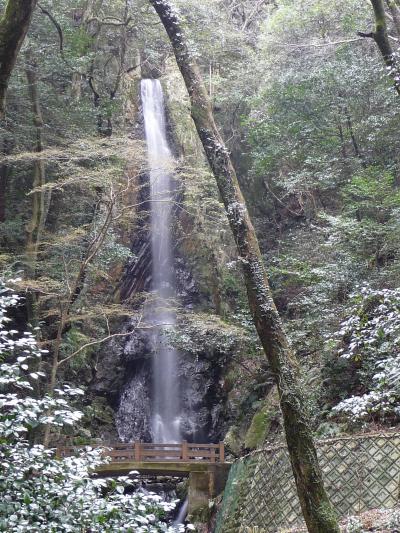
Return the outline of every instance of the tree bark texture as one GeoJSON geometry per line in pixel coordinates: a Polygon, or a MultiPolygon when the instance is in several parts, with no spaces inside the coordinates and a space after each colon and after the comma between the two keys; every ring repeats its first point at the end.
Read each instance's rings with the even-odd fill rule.
{"type": "MultiPolygon", "coordinates": [[[[6,221],[6,210],[7,202],[6,204],[7,189],[10,173],[10,167],[5,161],[0,164],[0,223],[6,221]]],[[[0,149],[0,155],[5,156],[10,155],[14,144],[14,141],[11,135],[8,136],[9,125],[6,120],[5,128],[7,133],[2,143],[2,147],[0,149]]]]}
{"type": "Polygon", "coordinates": [[[309,531],[313,533],[338,533],[339,529],[335,515],[326,493],[313,439],[308,404],[301,384],[299,366],[283,328],[281,320],[273,300],[257,239],[230,157],[215,123],[208,95],[198,67],[187,45],[178,15],[167,0],[148,0],[155,9],[163,24],[171,42],[177,62],[185,82],[191,101],[191,114],[219,189],[242,264],[249,305],[256,328],[278,387],[288,449],[302,509],[309,531]]]}
{"type": "Polygon", "coordinates": [[[0,117],[4,117],[5,105],[5,98],[9,80],[17,58],[20,49],[30,25],[32,16],[38,0],[8,0],[4,13],[0,21],[0,117]]]}
{"type": "Polygon", "coordinates": [[[369,33],[358,32],[359,35],[363,37],[372,37],[378,47],[389,72],[390,77],[393,79],[395,89],[400,97],[400,72],[399,65],[390,42],[387,25],[387,19],[384,2],[383,0],[370,0],[374,11],[375,24],[375,28],[373,32],[369,33]]]}
{"type": "MultiPolygon", "coordinates": [[[[26,252],[28,267],[30,271],[30,275],[34,275],[35,266],[37,259],[41,236],[45,223],[47,213],[46,204],[46,193],[44,188],[46,181],[45,165],[44,160],[38,158],[34,163],[34,167],[32,201],[32,213],[31,218],[26,226],[27,237],[26,252]]],[[[27,66],[26,64],[26,73],[28,85],[28,91],[31,103],[33,122],[35,129],[36,140],[34,148],[34,152],[41,153],[43,150],[43,142],[42,138],[43,120],[40,103],[37,78],[37,64],[29,50],[26,53],[27,66]]]]}

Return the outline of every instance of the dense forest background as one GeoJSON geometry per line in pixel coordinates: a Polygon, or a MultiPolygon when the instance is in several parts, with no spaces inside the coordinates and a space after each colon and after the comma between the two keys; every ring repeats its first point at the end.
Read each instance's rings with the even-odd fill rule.
{"type": "MultiPolygon", "coordinates": [[[[87,392],[82,404],[86,417],[69,432],[76,443],[113,434],[121,382],[106,380],[121,343],[143,327],[141,305],[146,296],[146,241],[148,234],[145,178],[147,167],[140,114],[139,82],[142,77],[159,77],[166,93],[169,131],[177,161],[176,253],[182,297],[177,306],[179,325],[171,341],[181,350],[218,368],[208,406],[219,426],[209,422],[209,438],[224,438],[231,454],[238,455],[280,435],[281,424],[276,391],[250,319],[239,264],[218,194],[190,118],[188,98],[162,27],[147,1],[93,0],[64,2],[49,0],[39,4],[11,80],[7,98],[7,113],[0,130],[0,263],[4,278],[11,277],[25,301],[13,314],[19,330],[28,324],[37,327],[39,345],[49,351],[37,365],[46,377],[42,387],[51,392],[62,383],[83,386],[87,392]]],[[[388,67],[371,33],[376,23],[370,2],[331,0],[278,1],[230,0],[175,1],[205,79],[218,126],[230,150],[262,248],[277,306],[302,366],[319,437],[397,425],[399,418],[399,234],[400,224],[397,53],[399,33],[397,2],[386,2],[388,32],[395,56],[388,67]]],[[[56,433],[44,439],[62,439],[56,433]]]]}

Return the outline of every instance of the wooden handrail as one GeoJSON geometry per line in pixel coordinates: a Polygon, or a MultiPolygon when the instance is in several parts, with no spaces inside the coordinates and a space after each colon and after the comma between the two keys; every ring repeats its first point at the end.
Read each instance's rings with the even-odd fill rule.
{"type": "MultiPolygon", "coordinates": [[[[102,455],[111,458],[111,462],[125,462],[129,461],[142,462],[190,462],[213,463],[223,463],[225,460],[224,443],[214,444],[198,444],[185,442],[179,443],[147,443],[137,442],[131,443],[95,444],[91,447],[104,448],[102,455]]],[[[67,446],[57,448],[57,457],[65,457],[73,455],[79,450],[85,448],[85,446],[67,446]]]]}

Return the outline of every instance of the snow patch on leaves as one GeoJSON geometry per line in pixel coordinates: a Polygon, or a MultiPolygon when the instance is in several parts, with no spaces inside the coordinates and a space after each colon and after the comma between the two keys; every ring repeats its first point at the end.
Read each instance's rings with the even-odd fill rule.
{"type": "Polygon", "coordinates": [[[343,416],[354,422],[371,419],[377,415],[381,418],[394,417],[400,417],[400,289],[387,289],[375,290],[365,285],[358,292],[351,295],[355,302],[348,317],[341,323],[341,327],[335,337],[341,341],[342,346],[338,351],[339,357],[357,362],[364,368],[364,378],[368,383],[369,391],[360,396],[353,396],[342,401],[333,408],[332,416],[343,416]]]}

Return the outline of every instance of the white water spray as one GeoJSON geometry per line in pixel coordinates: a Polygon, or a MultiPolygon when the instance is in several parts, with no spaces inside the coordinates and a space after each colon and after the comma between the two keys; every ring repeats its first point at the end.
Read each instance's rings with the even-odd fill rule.
{"type": "Polygon", "coordinates": [[[181,442],[180,425],[180,412],[177,369],[178,357],[177,351],[169,346],[162,332],[175,325],[175,316],[171,306],[171,300],[176,295],[173,267],[173,260],[171,236],[171,226],[173,198],[173,188],[171,173],[173,158],[167,142],[163,91],[159,80],[147,79],[141,81],[141,94],[150,173],[151,233],[152,257],[152,288],[154,301],[150,307],[149,320],[154,327],[154,332],[152,336],[153,347],[155,354],[153,362],[153,406],[152,425],[153,441],[161,443],[181,442]]]}

